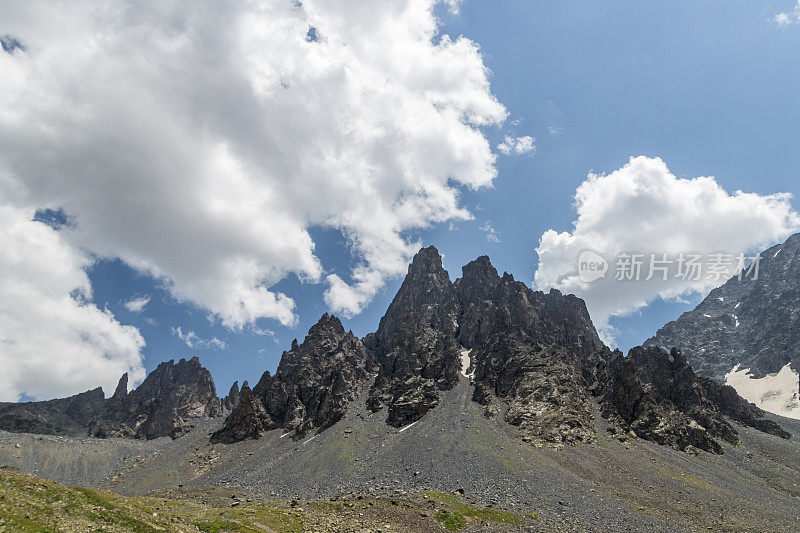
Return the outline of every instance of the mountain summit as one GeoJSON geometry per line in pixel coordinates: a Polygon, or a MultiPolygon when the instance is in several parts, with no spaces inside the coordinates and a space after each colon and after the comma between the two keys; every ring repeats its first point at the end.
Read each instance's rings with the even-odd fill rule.
{"type": "Polygon", "coordinates": [[[462,267],[462,277],[452,283],[438,252],[432,245],[416,253],[406,277],[375,331],[360,341],[342,327],[338,319],[326,314],[310,331],[302,345],[293,342],[291,350],[284,353],[275,376],[266,373],[252,391],[243,386],[240,403],[211,441],[230,442],[259,437],[271,429],[282,428],[298,439],[310,431],[321,432],[343,418],[356,399],[391,426],[404,429],[428,415],[461,380],[470,380],[471,395],[486,417],[501,419],[520,439],[538,446],[593,442],[602,428],[622,441],[633,435],[684,450],[701,449],[721,454],[721,441],[738,443],[737,433],[729,420],[784,437],[790,436],[776,424],[763,418],[763,411],[737,396],[734,390],[697,376],[677,349],[670,354],[658,348],[634,348],[628,358],[607,348],[599,338],[582,299],[553,290],[546,294],[534,291],[505,272],[501,277],[485,255],[462,267]]]}
{"type": "Polygon", "coordinates": [[[686,451],[704,450],[722,454],[722,441],[734,444],[740,440],[731,421],[788,439],[789,435],[754,405],[739,397],[734,389],[697,375],[679,349],[669,353],[657,347],[633,348],[627,358],[602,344],[582,299],[553,290],[548,293],[534,291],[508,273],[500,275],[485,255],[463,266],[461,278],[452,283],[437,249],[431,245],[415,254],[406,277],[375,331],[362,340],[345,330],[339,318],[325,313],[300,344],[295,339],[282,357],[274,376],[267,370],[255,386],[233,384],[227,398],[218,399],[212,377],[197,359],[163,362],[135,390],[127,393],[127,375],[123,375],[112,397],[105,399],[101,389],[47,402],[0,404],[0,430],[102,437],[177,438],[191,430],[196,419],[228,416],[210,437],[212,444],[258,439],[277,428],[297,439],[327,430],[353,412],[370,423],[404,429],[428,416],[455,393],[478,408],[469,411],[493,420],[520,439],[536,446],[593,443],[601,430],[624,442],[631,435],[686,451]]]}
{"type": "Polygon", "coordinates": [[[685,353],[688,361],[699,374],[723,383],[735,384],[740,393],[771,411],[800,419],[799,381],[800,363],[800,232],[783,243],[761,252],[757,276],[734,276],[723,285],[713,290],[694,310],[684,313],[676,320],[665,325],[643,345],[666,348],[677,347],[685,353]]]}

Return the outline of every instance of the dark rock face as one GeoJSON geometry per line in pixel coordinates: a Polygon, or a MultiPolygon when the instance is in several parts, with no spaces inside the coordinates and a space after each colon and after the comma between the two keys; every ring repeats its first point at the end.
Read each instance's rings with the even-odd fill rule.
{"type": "Polygon", "coordinates": [[[239,402],[241,393],[238,385],[238,381],[235,381],[232,385],[229,392],[227,396],[221,400],[221,405],[223,410],[227,412],[231,412],[236,406],[239,402]]]}
{"type": "Polygon", "coordinates": [[[129,437],[149,439],[167,436],[177,438],[193,427],[192,418],[221,416],[221,408],[210,373],[200,365],[197,357],[187,360],[182,359],[176,364],[172,361],[163,363],[147,377],[141,386],[127,393],[128,375],[123,374],[113,396],[106,400],[100,388],[67,398],[40,402],[0,404],[0,428],[8,431],[102,437],[129,437]]]}
{"type": "Polygon", "coordinates": [[[668,323],[657,332],[656,336],[646,341],[644,346],[659,346],[665,349],[676,347],[683,351],[698,374],[722,382],[735,365],[740,364],[742,368],[750,368],[756,378],[777,372],[789,362],[795,371],[800,371],[800,234],[795,234],[784,243],[762,252],[757,280],[747,275],[740,281],[736,275],[720,287],[714,290],[693,310],[682,314],[678,320],[668,323]]]}
{"type": "Polygon", "coordinates": [[[680,351],[673,349],[669,354],[659,348],[638,347],[631,350],[625,359],[618,350],[600,369],[600,399],[604,417],[612,422],[610,429],[623,439],[628,431],[642,438],[685,451],[700,449],[715,453],[722,453],[721,440],[735,445],[739,441],[738,434],[726,418],[786,438],[790,436],[776,424],[763,418],[764,412],[737,395],[733,389],[696,375],[680,351]]]}
{"type": "Polygon", "coordinates": [[[211,442],[232,443],[247,439],[258,439],[262,433],[273,427],[273,421],[266,412],[262,403],[253,393],[246,380],[241,388],[239,400],[221,429],[214,433],[211,438],[211,442]]]}
{"type": "Polygon", "coordinates": [[[537,445],[591,442],[596,438],[594,420],[598,402],[613,431],[623,439],[628,433],[682,450],[700,449],[721,453],[721,441],[738,442],[738,435],[726,418],[784,437],[786,433],[776,425],[762,418],[763,412],[739,397],[730,387],[722,387],[695,374],[680,352],[666,353],[660,350],[633,349],[628,359],[608,349],[599,338],[582,299],[553,290],[546,294],[532,290],[506,273],[501,278],[486,256],[465,265],[462,277],[452,284],[434,247],[421,250],[414,259],[405,280],[376,332],[364,341],[382,364],[367,403],[373,411],[388,405],[387,423],[397,427],[411,423],[436,406],[440,392],[454,386],[459,370],[473,376],[475,401],[485,406],[486,416],[502,415],[505,421],[519,429],[522,439],[537,445]],[[460,354],[470,358],[462,367],[460,354]]]}
{"type": "Polygon", "coordinates": [[[597,352],[602,353],[605,348],[597,335],[582,300],[553,291],[548,294],[533,291],[510,275],[499,276],[487,257],[481,257],[465,266],[462,277],[454,283],[460,304],[459,329],[458,337],[462,346],[467,349],[475,369],[475,387],[474,400],[491,408],[493,398],[502,399],[506,404],[505,421],[522,429],[524,440],[537,444],[587,442],[595,439],[591,423],[590,362],[597,352]]]}
{"type": "Polygon", "coordinates": [[[139,386],[124,397],[112,397],[91,432],[97,437],[130,437],[150,439],[165,436],[177,438],[193,427],[191,418],[212,417],[221,416],[221,407],[211,375],[200,363],[198,357],[189,360],[181,359],[177,364],[171,361],[161,363],[139,386]]]}
{"type": "Polygon", "coordinates": [[[298,345],[294,340],[291,351],[284,352],[274,377],[267,371],[252,390],[243,387],[238,404],[227,418],[224,427],[212,435],[212,442],[233,442],[247,438],[258,438],[264,431],[279,428],[295,431],[295,437],[299,438],[312,430],[322,431],[341,419],[345,412],[347,404],[354,399],[358,390],[367,378],[371,363],[367,351],[361,341],[350,332],[345,332],[339,319],[326,313],[310,330],[304,342],[298,345]]]}
{"type": "Polygon", "coordinates": [[[87,435],[87,426],[91,424],[102,410],[105,402],[104,394],[101,387],[69,397],[38,402],[12,403],[0,403],[0,429],[7,431],[59,435],[87,435]]]}
{"type": "Polygon", "coordinates": [[[125,372],[120,379],[113,395],[112,394],[112,399],[119,400],[127,396],[128,392],[128,374],[129,373],[125,372]]]}
{"type": "Polygon", "coordinates": [[[459,307],[456,293],[435,247],[421,249],[415,256],[403,284],[380,322],[377,332],[364,340],[381,365],[366,405],[374,412],[388,406],[387,421],[391,426],[399,427],[414,422],[439,403],[439,390],[449,390],[457,384],[460,365],[459,345],[456,338],[459,307]]]}

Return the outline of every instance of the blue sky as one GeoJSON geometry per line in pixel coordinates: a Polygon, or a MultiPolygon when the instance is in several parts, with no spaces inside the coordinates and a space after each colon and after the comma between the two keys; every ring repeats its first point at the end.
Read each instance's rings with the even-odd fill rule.
{"type": "MultiPolygon", "coordinates": [[[[746,1],[664,4],[636,2],[592,2],[466,1],[455,16],[442,8],[443,33],[466,36],[479,44],[491,74],[492,90],[520,123],[516,131],[536,138],[536,156],[500,159],[498,177],[492,190],[464,191],[463,202],[470,207],[476,219],[418,233],[421,241],[438,246],[453,280],[460,275],[460,267],[479,255],[489,255],[495,266],[530,284],[537,265],[536,246],[545,229],[568,230],[574,220],[573,195],[589,171],[608,172],[617,169],[632,155],[661,156],[677,176],[713,175],[727,191],[800,193],[798,140],[800,69],[800,31],[796,28],[778,28],[769,18],[788,5],[746,1]],[[491,242],[480,229],[488,221],[496,231],[500,242],[491,242]]],[[[277,286],[297,301],[300,319],[296,327],[286,328],[270,320],[261,320],[261,327],[275,331],[275,338],[234,332],[211,324],[203,310],[175,302],[148,279],[115,262],[97,264],[91,276],[97,299],[107,304],[121,319],[140,328],[147,342],[145,361],[148,372],[163,360],[198,354],[223,391],[234,379],[256,381],[264,370],[273,370],[294,337],[302,340],[307,330],[328,309],[323,300],[324,286],[301,283],[292,275],[277,286]],[[204,338],[218,337],[227,343],[228,349],[190,349],[169,330],[177,325],[204,338]],[[143,316],[125,311],[119,302],[139,293],[154,295],[143,316]],[[155,319],[157,326],[147,324],[144,317],[155,319]]],[[[700,300],[696,295],[687,303],[659,301],[629,317],[613,319],[623,351],[638,344],[700,300]]],[[[390,281],[363,313],[343,322],[359,336],[373,331],[403,279],[397,278],[390,281]]],[[[353,262],[343,237],[335,231],[318,231],[315,241],[329,269],[346,274],[353,262]]],[[[490,130],[499,142],[501,134],[490,130]]]]}
{"type": "MultiPolygon", "coordinates": [[[[496,267],[531,285],[538,263],[536,249],[545,231],[570,232],[576,219],[575,192],[590,172],[610,173],[623,167],[631,156],[660,157],[678,179],[712,175],[728,194],[738,190],[766,195],[782,192],[792,193],[791,207],[798,208],[800,152],[797,148],[800,113],[800,24],[780,26],[773,20],[776,13],[792,11],[793,2],[703,1],[673,3],[568,1],[552,2],[464,0],[456,14],[439,5],[435,11],[442,21],[439,34],[462,35],[478,44],[484,64],[490,71],[491,92],[510,114],[502,126],[490,125],[480,129],[494,147],[507,135],[535,137],[535,154],[498,156],[493,185],[475,190],[458,184],[460,203],[472,213],[473,220],[452,220],[402,232],[407,239],[438,246],[452,279],[459,277],[461,265],[480,255],[489,255],[496,267]]],[[[118,259],[105,257],[87,267],[96,306],[111,312],[120,323],[137,327],[147,345],[141,350],[147,372],[164,360],[197,355],[212,372],[220,394],[226,392],[233,380],[256,382],[264,370],[274,371],[282,352],[327,310],[326,283],[303,281],[292,271],[270,288],[294,299],[297,324],[287,326],[272,318],[262,318],[242,329],[230,328],[201,304],[178,300],[164,283],[118,259]],[[205,340],[216,338],[225,345],[190,347],[175,334],[178,327],[205,340]],[[141,295],[151,298],[140,313],[127,310],[123,303],[141,295]]],[[[611,317],[617,344],[625,350],[642,342],[664,324],[699,302],[700,295],[688,294],[682,302],[658,300],[626,317],[611,317]]],[[[309,230],[324,271],[352,282],[351,271],[362,259],[340,230],[316,225],[309,230]]],[[[374,329],[403,278],[390,276],[361,313],[342,321],[360,337],[374,329]]],[[[702,218],[689,223],[702,227],[702,218]]],[[[631,227],[643,222],[632,217],[631,227]]],[[[324,43],[326,28],[319,26],[324,43]]]]}

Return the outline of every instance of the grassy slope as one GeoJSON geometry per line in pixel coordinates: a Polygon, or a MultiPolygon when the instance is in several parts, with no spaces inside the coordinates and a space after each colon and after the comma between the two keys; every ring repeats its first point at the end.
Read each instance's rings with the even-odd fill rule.
{"type": "Polygon", "coordinates": [[[108,491],[69,487],[2,467],[0,471],[0,531],[133,531],[140,532],[163,531],[274,531],[278,532],[350,530],[363,527],[379,527],[386,531],[430,531],[453,530],[490,523],[496,531],[536,521],[536,515],[532,513],[525,517],[508,512],[469,504],[457,495],[429,492],[395,498],[375,499],[357,497],[336,501],[268,502],[241,501],[235,495],[212,490],[201,495],[188,493],[175,495],[147,497],[124,497],[108,491]]]}

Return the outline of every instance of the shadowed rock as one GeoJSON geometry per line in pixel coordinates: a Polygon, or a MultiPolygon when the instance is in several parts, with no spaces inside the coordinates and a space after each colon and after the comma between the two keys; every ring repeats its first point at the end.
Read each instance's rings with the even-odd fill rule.
{"type": "Polygon", "coordinates": [[[176,439],[194,426],[193,418],[221,416],[220,404],[210,373],[200,365],[197,357],[187,360],[181,359],[177,364],[171,361],[160,364],[139,387],[128,393],[128,374],[123,374],[112,397],[106,400],[101,388],[67,398],[38,402],[0,404],[0,428],[8,431],[103,437],[128,437],[148,439],[170,436],[176,439]]]}
{"type": "Polygon", "coordinates": [[[623,358],[621,352],[616,352],[601,371],[601,403],[604,407],[603,416],[613,422],[611,428],[623,441],[627,432],[633,432],[636,436],[685,451],[700,449],[715,453],[722,453],[721,440],[736,445],[739,441],[738,434],[726,417],[740,423],[786,438],[791,436],[773,422],[763,419],[763,411],[739,397],[731,387],[722,386],[710,380],[696,375],[680,351],[673,349],[669,354],[659,348],[636,347],[629,352],[628,358],[623,358]]]}
{"type": "MultiPolygon", "coordinates": [[[[749,368],[755,379],[778,372],[788,363],[796,373],[800,370],[800,232],[790,237],[782,244],[776,245],[761,253],[757,276],[752,272],[741,277],[735,275],[723,285],[713,290],[695,309],[682,314],[678,319],[663,326],[654,337],[645,341],[644,346],[658,346],[668,350],[675,346],[686,355],[688,361],[699,375],[724,383],[726,375],[738,364],[743,369],[749,368]]],[[[797,384],[794,393],[800,392],[797,384]]]]}
{"type": "Polygon", "coordinates": [[[458,302],[457,295],[435,247],[431,246],[419,251],[413,259],[404,282],[380,322],[377,332],[367,337],[365,342],[380,364],[378,375],[371,390],[367,405],[374,413],[388,405],[387,423],[397,428],[420,419],[429,410],[438,404],[440,390],[449,390],[457,384],[460,365],[460,355],[457,335],[458,302]]]}
{"type": "Polygon", "coordinates": [[[237,380],[232,385],[227,396],[221,400],[222,409],[228,412],[233,410],[239,402],[241,393],[240,392],[237,380]]]}
{"type": "Polygon", "coordinates": [[[312,430],[322,431],[343,417],[348,403],[354,399],[358,390],[367,378],[370,365],[368,354],[362,343],[350,332],[345,332],[339,319],[326,313],[310,330],[303,343],[292,342],[292,350],[284,352],[275,375],[266,372],[245,399],[244,386],[239,403],[228,417],[224,426],[211,437],[213,442],[231,442],[248,438],[257,438],[266,430],[282,428],[288,431],[294,430],[296,439],[312,430]]]}

